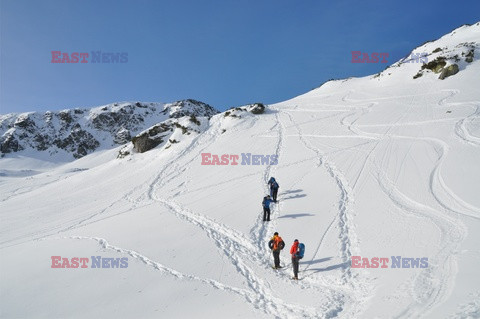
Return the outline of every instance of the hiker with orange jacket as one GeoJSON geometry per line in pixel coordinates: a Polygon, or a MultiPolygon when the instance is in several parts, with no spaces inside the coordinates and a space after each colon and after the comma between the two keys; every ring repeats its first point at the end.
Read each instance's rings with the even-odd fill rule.
{"type": "Polygon", "coordinates": [[[272,268],[276,269],[281,268],[280,263],[280,252],[285,246],[285,244],[283,240],[278,234],[278,232],[275,232],[274,235],[268,243],[269,247],[272,251],[274,259],[274,267],[272,268]]]}

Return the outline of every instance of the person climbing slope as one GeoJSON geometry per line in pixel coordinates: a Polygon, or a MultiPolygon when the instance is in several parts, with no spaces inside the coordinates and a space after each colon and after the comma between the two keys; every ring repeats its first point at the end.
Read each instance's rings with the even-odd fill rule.
{"type": "Polygon", "coordinates": [[[272,251],[274,259],[274,267],[272,268],[276,269],[281,268],[280,263],[280,254],[281,250],[285,247],[285,244],[283,240],[279,235],[278,232],[275,232],[274,235],[268,243],[269,247],[272,251]]]}
{"type": "Polygon", "coordinates": [[[270,213],[271,213],[270,209],[270,205],[272,201],[269,194],[263,198],[262,205],[264,214],[263,217],[263,221],[270,221],[270,213]]]}
{"type": "Polygon", "coordinates": [[[304,256],[305,246],[303,243],[299,243],[298,239],[295,239],[292,246],[291,245],[290,253],[292,257],[292,264],[294,275],[293,279],[298,280],[299,262],[303,257],[304,256]]]}
{"type": "Polygon", "coordinates": [[[274,202],[277,202],[277,195],[279,187],[279,185],[277,181],[276,181],[274,177],[271,177],[269,181],[268,180],[268,184],[270,187],[270,195],[273,199],[274,202]]]}

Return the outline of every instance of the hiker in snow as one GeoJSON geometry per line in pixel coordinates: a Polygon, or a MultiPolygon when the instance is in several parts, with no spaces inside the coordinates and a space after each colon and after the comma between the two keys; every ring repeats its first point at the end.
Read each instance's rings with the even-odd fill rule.
{"type": "Polygon", "coordinates": [[[272,251],[274,259],[274,267],[272,268],[276,269],[281,268],[280,265],[280,252],[285,246],[285,244],[283,240],[278,234],[278,232],[275,232],[274,235],[268,243],[269,247],[272,251]]]}
{"type": "Polygon", "coordinates": [[[273,199],[274,202],[277,202],[277,192],[278,194],[279,185],[273,176],[272,176],[268,182],[269,187],[270,185],[270,195],[273,199]]]}
{"type": "Polygon", "coordinates": [[[298,280],[299,262],[299,260],[303,258],[304,252],[304,245],[303,243],[299,243],[298,239],[295,239],[293,245],[291,246],[290,253],[292,257],[292,263],[294,275],[293,279],[298,280]]]}
{"type": "Polygon", "coordinates": [[[270,195],[268,195],[264,197],[262,203],[264,213],[263,217],[263,221],[270,221],[270,205],[272,201],[270,197],[270,195]]]}

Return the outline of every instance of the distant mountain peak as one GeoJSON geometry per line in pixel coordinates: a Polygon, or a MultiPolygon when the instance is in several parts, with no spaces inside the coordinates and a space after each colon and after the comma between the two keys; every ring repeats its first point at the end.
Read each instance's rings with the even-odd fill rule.
{"type": "Polygon", "coordinates": [[[70,153],[73,159],[80,158],[99,149],[110,148],[130,142],[132,137],[149,127],[172,118],[177,119],[190,116],[199,117],[209,117],[219,113],[216,109],[205,103],[191,99],[187,99],[168,104],[136,102],[120,102],[92,108],[77,108],[58,111],[15,113],[0,116],[0,157],[4,157],[6,154],[18,152],[47,152],[53,156],[60,153],[70,153]]]}

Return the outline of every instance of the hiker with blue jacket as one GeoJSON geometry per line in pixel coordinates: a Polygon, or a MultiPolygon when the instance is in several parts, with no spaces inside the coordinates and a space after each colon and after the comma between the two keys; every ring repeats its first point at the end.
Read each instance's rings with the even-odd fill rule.
{"type": "Polygon", "coordinates": [[[273,176],[272,176],[268,182],[269,187],[270,185],[270,195],[273,199],[274,202],[277,202],[277,192],[278,194],[279,185],[273,176]]]}
{"type": "Polygon", "coordinates": [[[272,202],[270,195],[268,195],[264,197],[262,203],[264,215],[263,216],[263,221],[270,221],[270,205],[272,202]]]}
{"type": "Polygon", "coordinates": [[[295,239],[293,244],[290,250],[290,253],[292,257],[292,263],[294,275],[295,276],[291,279],[298,280],[299,263],[300,259],[302,259],[304,255],[305,247],[303,243],[299,243],[298,239],[295,239]]]}

